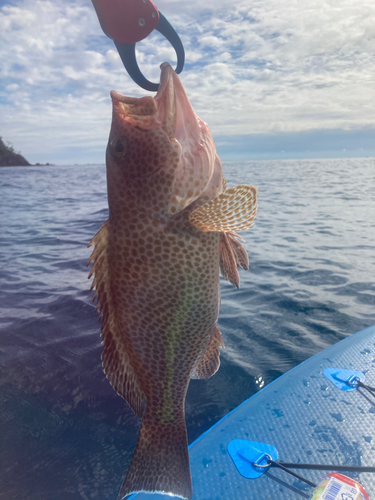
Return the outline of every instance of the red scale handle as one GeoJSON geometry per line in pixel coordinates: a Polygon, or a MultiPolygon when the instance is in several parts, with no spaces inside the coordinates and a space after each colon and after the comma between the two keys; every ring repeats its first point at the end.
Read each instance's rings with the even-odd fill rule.
{"type": "Polygon", "coordinates": [[[101,27],[106,35],[118,43],[127,44],[133,44],[145,38],[155,29],[159,22],[159,13],[157,9],[150,0],[92,0],[100,22],[101,27]]]}

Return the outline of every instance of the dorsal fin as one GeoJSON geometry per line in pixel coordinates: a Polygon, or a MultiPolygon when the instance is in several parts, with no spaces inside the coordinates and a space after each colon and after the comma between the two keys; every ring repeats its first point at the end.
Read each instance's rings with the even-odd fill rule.
{"type": "Polygon", "coordinates": [[[257,188],[249,185],[240,185],[228,189],[218,196],[209,202],[193,210],[189,217],[189,222],[194,226],[205,232],[217,231],[224,232],[230,232],[248,229],[254,222],[257,209],[256,204],[257,188]]]}
{"type": "Polygon", "coordinates": [[[196,368],[191,378],[196,379],[206,379],[210,377],[216,373],[219,368],[220,364],[220,346],[225,347],[220,330],[217,326],[215,326],[205,353],[203,357],[196,368]]]}
{"type": "Polygon", "coordinates": [[[101,227],[88,246],[94,246],[93,251],[88,261],[87,266],[92,262],[94,263],[88,277],[95,275],[90,290],[96,288],[93,300],[98,297],[95,311],[100,308],[99,320],[103,318],[101,330],[104,345],[102,355],[102,363],[104,371],[109,381],[119,395],[123,397],[131,407],[137,416],[142,417],[146,406],[146,397],[141,389],[136,376],[132,368],[128,354],[122,348],[123,341],[121,338],[121,333],[117,327],[115,309],[111,294],[110,279],[111,273],[108,256],[108,239],[110,228],[110,222],[108,219],[101,227]]]}

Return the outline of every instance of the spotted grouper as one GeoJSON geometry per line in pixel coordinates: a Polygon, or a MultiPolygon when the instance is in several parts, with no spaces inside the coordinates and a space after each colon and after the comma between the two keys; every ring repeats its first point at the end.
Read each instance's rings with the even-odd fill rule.
{"type": "Polygon", "coordinates": [[[102,320],[101,330],[103,342],[102,363],[106,376],[113,387],[127,402],[142,422],[134,453],[120,491],[119,498],[141,491],[167,493],[191,500],[192,492],[184,411],[185,398],[190,379],[206,379],[219,369],[219,348],[224,344],[217,325],[220,303],[219,272],[234,285],[239,286],[238,266],[248,270],[248,257],[235,232],[249,228],[253,224],[256,213],[256,187],[241,185],[227,189],[220,161],[208,126],[195,114],[179,78],[168,63],[162,63],[159,89],[155,97],[131,98],[112,90],[113,116],[106,156],[109,216],[89,245],[94,247],[89,263],[93,262],[91,273],[102,320]]]}

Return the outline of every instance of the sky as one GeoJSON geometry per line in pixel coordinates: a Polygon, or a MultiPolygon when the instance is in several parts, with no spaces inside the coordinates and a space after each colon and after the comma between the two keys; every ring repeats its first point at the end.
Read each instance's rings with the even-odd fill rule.
{"type": "MultiPolygon", "coordinates": [[[[375,157],[375,0],[188,0],[155,0],[155,4],[177,31],[185,47],[186,63],[180,77],[196,112],[210,127],[220,156],[223,161],[290,158],[375,157]]],[[[103,163],[111,120],[110,90],[115,89],[128,96],[154,95],[136,86],[126,73],[112,40],[104,36],[90,0],[0,0],[0,135],[31,162],[63,164],[103,163]]],[[[153,32],[149,37],[137,44],[137,58],[142,71],[149,80],[157,82],[160,74],[159,65],[166,60],[175,65],[175,51],[159,33],[153,32]]]]}

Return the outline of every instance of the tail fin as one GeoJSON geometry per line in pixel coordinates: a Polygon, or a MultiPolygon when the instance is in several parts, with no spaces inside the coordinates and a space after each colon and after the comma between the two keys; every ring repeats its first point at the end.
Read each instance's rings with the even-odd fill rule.
{"type": "Polygon", "coordinates": [[[192,487],[188,452],[186,427],[183,413],[177,423],[159,423],[150,417],[146,408],[136,446],[127,473],[120,490],[118,500],[122,500],[126,496],[139,491],[169,493],[190,500],[192,496],[192,487]]]}

